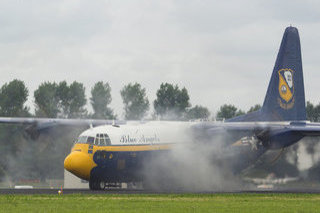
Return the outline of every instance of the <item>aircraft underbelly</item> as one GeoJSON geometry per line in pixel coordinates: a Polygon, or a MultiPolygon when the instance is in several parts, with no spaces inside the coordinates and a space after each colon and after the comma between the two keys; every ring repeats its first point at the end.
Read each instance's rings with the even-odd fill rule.
{"type": "MultiPolygon", "coordinates": [[[[199,146],[193,150],[194,155],[190,155],[187,159],[180,159],[177,153],[181,153],[181,150],[176,152],[176,150],[159,150],[137,151],[98,151],[94,153],[93,160],[98,165],[91,170],[91,177],[95,177],[108,182],[132,182],[143,181],[152,172],[157,172],[158,168],[165,173],[167,165],[160,164],[158,163],[164,160],[168,166],[173,165],[181,165],[182,161],[192,162],[196,157],[203,157],[196,154],[197,152],[201,153],[204,147],[199,146]]],[[[213,149],[208,151],[207,155],[209,156],[206,160],[214,167],[220,167],[224,169],[227,169],[234,173],[237,173],[246,168],[265,152],[263,146],[253,150],[251,146],[235,147],[229,146],[222,150],[217,150],[213,149]]],[[[169,167],[167,171],[171,171],[169,167]]]]}
{"type": "Polygon", "coordinates": [[[288,131],[276,135],[270,138],[269,144],[269,148],[272,149],[278,149],[286,147],[291,145],[297,142],[303,138],[304,137],[301,133],[297,132],[292,132],[288,131]]]}
{"type": "Polygon", "coordinates": [[[98,177],[108,182],[127,182],[142,181],[143,177],[144,162],[161,155],[169,150],[149,150],[147,151],[102,151],[98,151],[94,154],[93,159],[97,166],[92,169],[91,174],[94,177],[98,177]]]}

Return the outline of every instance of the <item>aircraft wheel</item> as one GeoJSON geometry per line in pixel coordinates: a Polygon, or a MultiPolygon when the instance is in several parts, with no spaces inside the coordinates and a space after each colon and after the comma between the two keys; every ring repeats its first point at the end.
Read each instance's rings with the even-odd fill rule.
{"type": "Polygon", "coordinates": [[[89,186],[90,190],[104,190],[106,186],[105,182],[103,181],[92,178],[92,179],[89,180],[89,186]]]}
{"type": "Polygon", "coordinates": [[[104,190],[106,188],[106,184],[105,181],[99,181],[99,190],[104,190]]]}
{"type": "Polygon", "coordinates": [[[89,181],[89,186],[90,190],[96,190],[95,187],[95,181],[91,179],[89,181]]]}

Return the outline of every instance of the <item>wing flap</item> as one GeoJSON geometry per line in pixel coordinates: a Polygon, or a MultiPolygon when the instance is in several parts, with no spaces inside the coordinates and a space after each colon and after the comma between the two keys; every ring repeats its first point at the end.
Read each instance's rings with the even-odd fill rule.
{"type": "Polygon", "coordinates": [[[297,132],[305,136],[320,136],[320,126],[312,125],[306,125],[304,126],[291,126],[287,127],[288,131],[297,132]]]}

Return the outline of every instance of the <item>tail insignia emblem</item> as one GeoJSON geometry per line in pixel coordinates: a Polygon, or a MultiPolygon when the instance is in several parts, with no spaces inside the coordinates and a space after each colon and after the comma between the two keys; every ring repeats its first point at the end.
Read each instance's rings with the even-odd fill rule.
{"type": "Polygon", "coordinates": [[[281,108],[288,109],[292,108],[294,104],[294,82],[293,84],[294,71],[290,69],[281,69],[278,71],[279,77],[279,93],[280,97],[279,100],[278,100],[281,107],[281,108]]]}

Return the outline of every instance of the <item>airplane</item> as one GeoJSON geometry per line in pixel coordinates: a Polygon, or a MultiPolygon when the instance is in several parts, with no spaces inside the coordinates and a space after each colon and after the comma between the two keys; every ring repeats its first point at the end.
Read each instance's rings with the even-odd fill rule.
{"type": "MultiPolygon", "coordinates": [[[[137,182],[145,180],[145,164],[160,156],[164,156],[178,145],[182,147],[192,143],[196,147],[204,147],[212,152],[211,162],[218,161],[227,164],[228,168],[236,173],[251,165],[262,155],[267,151],[273,149],[282,149],[296,143],[306,136],[320,136],[320,123],[312,123],[306,120],[306,112],[302,64],[299,33],[296,27],[286,27],[282,40],[265,98],[264,102],[260,110],[220,122],[198,122],[154,121],[145,122],[133,121],[126,121],[125,126],[121,124],[93,126],[81,133],[64,162],[64,168],[80,178],[89,181],[90,190],[103,190],[108,183],[137,182]],[[222,153],[223,159],[218,158],[214,150],[217,146],[222,153]],[[221,144],[221,137],[224,138],[221,144]]],[[[16,118],[14,123],[22,123],[26,119],[16,118]]],[[[7,120],[0,118],[0,123],[11,123],[7,120]]],[[[43,119],[41,124],[46,127],[46,119],[43,119]]],[[[32,122],[38,122],[37,118],[33,118],[32,122]]],[[[65,121],[60,121],[61,125],[65,121]]]]}
{"type": "Polygon", "coordinates": [[[228,163],[232,170],[241,170],[254,162],[269,149],[281,149],[297,142],[305,136],[320,136],[320,124],[306,121],[305,98],[300,43],[298,31],[296,27],[287,27],[284,33],[269,85],[262,108],[257,111],[244,115],[229,119],[223,122],[207,122],[193,123],[156,121],[143,123],[128,123],[123,126],[100,126],[86,130],[82,133],[64,162],[64,168],[79,177],[89,181],[90,189],[95,190],[103,189],[107,182],[118,182],[143,181],[143,176],[141,172],[145,162],[162,153],[170,151],[175,144],[197,143],[199,145],[208,144],[212,147],[216,146],[218,138],[224,135],[223,151],[225,156],[224,161],[228,163]]]}

